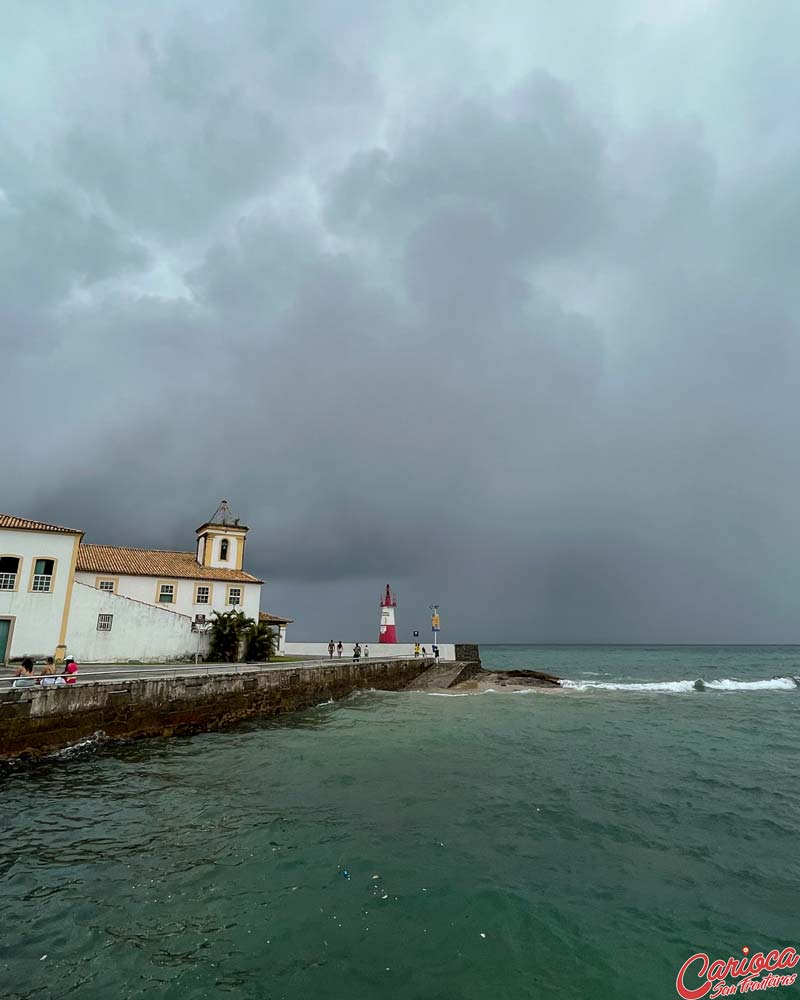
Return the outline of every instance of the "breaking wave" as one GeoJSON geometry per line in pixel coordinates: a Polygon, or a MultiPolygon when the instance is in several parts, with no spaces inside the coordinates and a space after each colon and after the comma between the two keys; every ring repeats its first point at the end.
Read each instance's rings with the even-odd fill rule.
{"type": "Polygon", "coordinates": [[[795,690],[800,686],[800,679],[793,677],[774,677],[766,680],[745,681],[727,678],[707,681],[703,679],[692,680],[641,682],[611,682],[560,680],[560,687],[580,691],[602,690],[638,693],[669,693],[678,694],[708,691],[731,692],[762,691],[795,690]]]}

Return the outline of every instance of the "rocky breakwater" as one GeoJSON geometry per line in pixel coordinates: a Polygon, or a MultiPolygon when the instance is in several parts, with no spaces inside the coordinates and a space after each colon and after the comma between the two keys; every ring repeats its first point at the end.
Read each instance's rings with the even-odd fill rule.
{"type": "Polygon", "coordinates": [[[552,690],[560,690],[560,677],[535,670],[490,671],[482,668],[479,660],[469,662],[449,663],[433,666],[414,679],[405,687],[409,690],[422,691],[446,691],[454,693],[480,693],[492,690],[497,691],[517,691],[533,689],[552,690]]]}
{"type": "Polygon", "coordinates": [[[400,690],[429,667],[431,660],[414,659],[382,660],[376,659],[357,663],[336,661],[322,665],[279,667],[249,667],[234,671],[220,668],[203,674],[82,682],[72,687],[22,688],[0,693],[0,757],[39,756],[74,744],[97,733],[113,738],[178,735],[225,728],[247,718],[280,714],[340,699],[358,689],[400,690]]]}
{"type": "Polygon", "coordinates": [[[491,690],[500,691],[518,691],[534,689],[549,690],[561,690],[560,678],[554,675],[534,670],[487,671],[482,669],[476,674],[459,682],[455,687],[458,692],[471,692],[478,693],[491,690]]]}

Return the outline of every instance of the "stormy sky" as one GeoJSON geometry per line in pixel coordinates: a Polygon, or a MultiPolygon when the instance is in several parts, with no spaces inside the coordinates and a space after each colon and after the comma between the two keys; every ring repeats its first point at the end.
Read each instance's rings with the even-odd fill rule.
{"type": "Polygon", "coordinates": [[[400,634],[425,627],[428,604],[441,603],[444,641],[784,642],[800,640],[800,479],[797,456],[800,289],[799,5],[777,0],[420,2],[234,0],[143,2],[5,0],[0,35],[0,377],[4,418],[0,510],[84,528],[88,541],[184,549],[223,496],[250,529],[247,568],[265,578],[264,607],[296,619],[290,638],[376,637],[379,589],[388,581],[398,590],[400,634]]]}

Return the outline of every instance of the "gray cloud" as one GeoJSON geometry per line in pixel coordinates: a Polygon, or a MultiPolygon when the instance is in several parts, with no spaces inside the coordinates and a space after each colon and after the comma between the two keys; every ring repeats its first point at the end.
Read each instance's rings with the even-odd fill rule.
{"type": "Polygon", "coordinates": [[[541,4],[479,14],[473,4],[384,5],[379,14],[356,0],[295,11],[231,0],[196,18],[187,4],[68,7],[44,22],[27,6],[14,7],[0,49],[16,85],[0,89],[0,344],[3,383],[24,418],[4,458],[3,509],[83,526],[91,540],[167,547],[190,545],[193,530],[225,495],[251,528],[250,567],[268,580],[264,605],[296,617],[298,637],[374,630],[376,592],[389,579],[401,590],[401,624],[417,628],[430,600],[442,603],[448,628],[467,639],[637,641],[796,641],[795,464],[798,295],[794,278],[797,206],[790,11],[697,0],[669,6],[619,2],[598,23],[578,10],[541,4]],[[766,65],[774,88],[757,79],[755,65],[766,65]],[[715,62],[700,59],[713,39],[715,62]]]}

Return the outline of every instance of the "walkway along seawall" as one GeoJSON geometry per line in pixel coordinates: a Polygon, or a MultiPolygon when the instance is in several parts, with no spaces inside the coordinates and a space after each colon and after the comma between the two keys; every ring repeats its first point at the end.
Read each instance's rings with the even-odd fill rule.
{"type": "Polygon", "coordinates": [[[111,738],[178,735],[220,729],[250,717],[271,716],[317,705],[331,699],[338,700],[359,689],[400,690],[431,666],[431,660],[414,659],[378,660],[363,662],[335,661],[321,665],[274,667],[243,666],[241,671],[80,683],[76,686],[14,689],[0,693],[0,757],[37,756],[57,750],[99,732],[111,738]]]}

